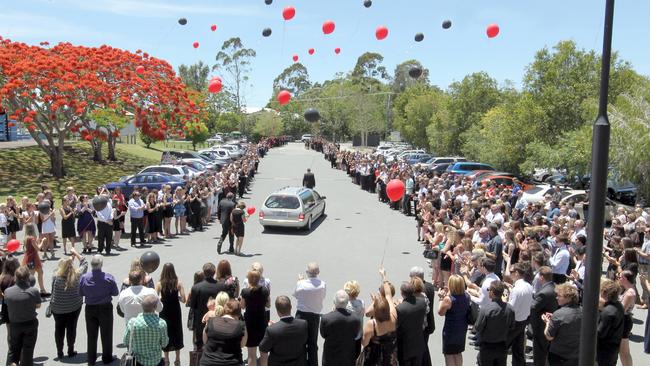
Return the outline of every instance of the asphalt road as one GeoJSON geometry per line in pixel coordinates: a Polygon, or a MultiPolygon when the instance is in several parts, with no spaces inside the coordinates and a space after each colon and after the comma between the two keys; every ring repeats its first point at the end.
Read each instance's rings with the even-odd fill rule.
{"type": "MultiPolygon", "coordinates": [[[[212,224],[206,231],[170,240],[147,249],[131,249],[126,238],[120,244],[129,249],[105,258],[104,269],[120,281],[126,277],[131,259],[138,258],[146,250],[154,250],[160,255],[162,263],[172,262],[187,291],[191,286],[193,275],[207,261],[215,263],[224,258],[230,261],[235,275],[242,281],[252,262],[261,262],[265,268],[264,275],[272,281],[272,298],[282,294],[291,296],[299,273],[304,272],[307,262],[316,261],[320,264],[321,277],[327,284],[327,295],[324,312],[331,310],[333,294],[348,280],[357,280],[361,286],[360,298],[369,303],[371,292],[376,292],[380,284],[380,278],[377,271],[382,262],[387,271],[389,279],[398,287],[402,281],[407,280],[410,268],[415,265],[427,267],[421,254],[422,246],[416,241],[415,220],[411,217],[406,217],[378,202],[376,196],[366,193],[353,184],[344,172],[332,169],[319,153],[305,150],[302,144],[292,143],[284,147],[273,149],[260,163],[259,170],[252,188],[252,193],[244,198],[248,205],[261,206],[268,194],[282,187],[300,185],[306,168],[311,168],[316,178],[316,190],[326,198],[326,216],[315,222],[311,232],[288,229],[264,231],[255,216],[248,221],[243,249],[244,257],[216,253],[216,239],[221,231],[219,224],[212,224]]],[[[45,317],[45,306],[39,312],[39,334],[35,354],[35,363],[45,365],[56,365],[56,349],[53,338],[54,321],[45,317]]],[[[650,358],[642,352],[645,311],[636,310],[631,347],[634,359],[637,363],[650,358]]],[[[444,363],[441,334],[444,320],[436,315],[436,330],[430,340],[429,346],[434,364],[444,363]]],[[[80,353],[74,359],[64,358],[62,363],[80,364],[85,363],[86,340],[85,323],[82,311],[79,321],[76,348],[80,353]]],[[[121,343],[125,327],[123,319],[114,315],[114,354],[119,357],[125,351],[121,343]]],[[[189,364],[188,354],[192,347],[192,334],[184,330],[185,348],[182,352],[184,365],[189,364]]],[[[45,282],[48,289],[57,261],[47,261],[45,265],[45,282]]],[[[469,344],[464,354],[466,364],[474,364],[476,352],[469,344]]],[[[7,343],[1,342],[0,352],[4,358],[7,343]]],[[[6,327],[0,327],[0,337],[6,339],[6,327]]],[[[183,307],[183,319],[187,319],[187,308],[183,307]]],[[[159,270],[153,273],[154,280],[158,280],[159,270]]],[[[272,310],[272,319],[277,320],[277,315],[272,310]]],[[[427,277],[432,273],[427,268],[427,277]]],[[[436,298],[435,309],[439,306],[436,298]]]]}

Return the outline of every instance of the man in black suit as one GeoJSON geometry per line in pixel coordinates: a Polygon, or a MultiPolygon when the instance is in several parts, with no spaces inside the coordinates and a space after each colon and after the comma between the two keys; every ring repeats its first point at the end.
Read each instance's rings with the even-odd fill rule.
{"type": "Polygon", "coordinates": [[[307,361],[306,354],[306,346],[308,335],[308,325],[306,321],[301,319],[296,319],[291,316],[291,300],[286,296],[278,296],[275,301],[275,305],[280,321],[269,326],[266,330],[264,337],[259,345],[260,352],[270,353],[268,364],[270,366],[305,366],[307,361]]]}
{"type": "Polygon", "coordinates": [[[343,290],[339,290],[336,294],[334,300],[335,309],[331,312],[321,316],[320,333],[324,340],[324,347],[322,361],[322,366],[353,366],[355,363],[355,338],[358,334],[360,326],[358,319],[351,312],[346,309],[349,301],[349,295],[343,290]]]}
{"type": "Polygon", "coordinates": [[[220,239],[217,246],[217,250],[218,254],[221,254],[221,248],[227,234],[229,238],[229,252],[234,252],[234,234],[231,229],[232,225],[230,216],[236,204],[235,199],[234,193],[230,192],[219,203],[218,210],[218,214],[222,227],[222,231],[220,239]]]}
{"type": "Polygon", "coordinates": [[[481,307],[474,327],[480,341],[479,346],[478,365],[494,365],[505,366],[507,361],[507,345],[506,343],[509,332],[514,329],[515,319],[515,314],[512,306],[502,301],[502,297],[505,289],[505,287],[501,281],[495,280],[490,283],[488,293],[491,301],[481,307]]]}
{"type": "Polygon", "coordinates": [[[533,360],[535,366],[546,366],[548,361],[549,343],[544,334],[545,324],[541,317],[544,313],[553,313],[558,307],[555,290],[555,285],[553,281],[553,272],[550,267],[544,266],[538,270],[539,280],[541,287],[534,295],[530,315],[530,323],[533,334],[533,360]]]}
{"type": "Polygon", "coordinates": [[[424,329],[424,341],[425,347],[422,362],[422,366],[431,366],[431,359],[428,344],[429,337],[435,331],[434,312],[434,308],[435,288],[433,284],[425,281],[424,278],[424,269],[416,266],[411,268],[410,273],[410,278],[418,278],[422,280],[424,284],[424,293],[429,302],[429,311],[426,318],[427,323],[424,329]]]}
{"type": "Polygon", "coordinates": [[[203,267],[204,280],[198,283],[191,288],[191,292],[189,300],[189,307],[194,310],[193,325],[195,336],[197,351],[203,348],[203,330],[205,325],[202,321],[203,316],[208,312],[207,304],[210,297],[215,298],[219,292],[224,290],[223,286],[217,283],[214,278],[216,269],[213,263],[205,263],[203,267]]]}
{"type": "Polygon", "coordinates": [[[306,173],[304,175],[302,184],[305,187],[312,189],[315,187],[315,177],[313,173],[310,171],[312,170],[308,168],[306,173]]]}
{"type": "Polygon", "coordinates": [[[400,366],[421,366],[422,360],[426,346],[424,342],[423,331],[423,322],[427,315],[427,307],[426,300],[420,296],[415,296],[415,289],[412,282],[403,283],[400,288],[401,294],[403,299],[402,303],[397,306],[397,340],[398,360],[400,366]]]}

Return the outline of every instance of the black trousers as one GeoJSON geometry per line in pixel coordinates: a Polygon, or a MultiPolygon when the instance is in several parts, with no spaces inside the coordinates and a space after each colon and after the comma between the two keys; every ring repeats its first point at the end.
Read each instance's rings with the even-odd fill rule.
{"type": "Polygon", "coordinates": [[[405,359],[399,359],[398,361],[399,366],[421,366],[422,364],[422,355],[421,355],[417,357],[413,357],[405,359]]]}
{"type": "Polygon", "coordinates": [[[507,350],[505,342],[499,343],[491,343],[481,342],[480,347],[478,358],[478,364],[481,366],[506,366],[507,360],[507,350]]]}
{"type": "Polygon", "coordinates": [[[130,219],[131,227],[131,245],[135,245],[136,241],[136,230],[139,234],[140,243],[143,244],[145,243],[144,222],[144,218],[132,218],[130,219]]]}
{"type": "Polygon", "coordinates": [[[35,320],[24,322],[14,322],[8,323],[8,331],[10,332],[7,359],[7,365],[12,363],[19,364],[22,366],[33,366],[33,357],[38,331],[38,319],[33,319],[35,320]]]}
{"type": "Polygon", "coordinates": [[[526,366],[525,351],[525,341],[526,337],[525,332],[527,321],[523,321],[521,322],[515,322],[514,328],[509,332],[508,337],[507,348],[511,349],[512,359],[512,366],[526,366]]]}
{"type": "MultiPolygon", "coordinates": [[[[164,364],[164,359],[161,359],[159,363],[155,366],[163,366],[164,364]]],[[[136,365],[139,366],[143,366],[142,364],[136,361],[136,365]]]]}
{"type": "Polygon", "coordinates": [[[599,347],[597,350],[596,361],[597,359],[598,366],[616,366],[618,361],[619,349],[612,347],[599,347]]]}
{"type": "Polygon", "coordinates": [[[101,221],[97,221],[97,226],[98,252],[100,253],[106,249],[106,254],[110,254],[113,237],[112,225],[101,221]]]}
{"type": "Polygon", "coordinates": [[[317,345],[319,333],[320,318],[320,314],[312,313],[308,312],[296,311],[296,318],[306,320],[308,324],[308,333],[307,348],[308,366],[318,366],[318,345],[317,345]]]}
{"type": "Polygon", "coordinates": [[[67,339],[68,353],[71,353],[75,349],[74,345],[76,340],[77,323],[81,311],[81,307],[75,311],[69,313],[59,314],[53,313],[55,324],[55,331],[54,335],[57,352],[63,352],[64,336],[67,339]]]}
{"type": "Polygon", "coordinates": [[[220,239],[220,242],[223,242],[225,239],[227,235],[229,239],[229,249],[230,251],[234,251],[234,234],[231,229],[232,228],[232,224],[229,218],[226,218],[226,220],[222,225],[222,231],[220,239]]]}
{"type": "Polygon", "coordinates": [[[533,327],[533,362],[535,366],[546,366],[548,357],[549,347],[549,341],[545,338],[544,333],[544,328],[533,327]]]}
{"type": "MultiPolygon", "coordinates": [[[[579,362],[579,358],[567,359],[551,352],[548,358],[550,366],[578,366],[579,362]]],[[[617,352],[614,356],[614,362],[610,365],[616,365],[616,362],[618,354],[617,352]]],[[[605,363],[601,364],[599,361],[598,366],[605,366],[609,364],[605,363]]]]}
{"type": "Polygon", "coordinates": [[[87,338],[87,344],[88,365],[94,365],[97,358],[97,343],[98,335],[101,335],[102,351],[102,361],[106,363],[110,363],[112,359],[113,335],[113,308],[111,303],[99,305],[86,305],[85,310],[85,315],[87,338]]]}
{"type": "Polygon", "coordinates": [[[202,350],[204,345],[203,340],[203,332],[205,325],[204,323],[200,322],[197,324],[195,321],[194,328],[194,343],[197,351],[198,350],[202,350]]]}
{"type": "Polygon", "coordinates": [[[425,330],[424,336],[425,344],[425,349],[422,358],[421,366],[432,366],[430,353],[429,349],[428,342],[430,334],[428,334],[425,330]]]}
{"type": "Polygon", "coordinates": [[[411,213],[411,203],[410,198],[411,198],[410,194],[406,193],[405,193],[403,197],[402,202],[403,213],[406,215],[410,215],[411,213]]]}

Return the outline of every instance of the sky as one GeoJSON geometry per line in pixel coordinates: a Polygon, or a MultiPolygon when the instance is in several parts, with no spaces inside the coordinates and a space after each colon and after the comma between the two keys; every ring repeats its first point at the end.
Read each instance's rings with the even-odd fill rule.
{"type": "MultiPolygon", "coordinates": [[[[108,45],[133,51],[140,49],[177,67],[202,61],[211,66],[222,43],[232,37],[240,37],[245,46],[257,51],[246,92],[246,102],[249,107],[260,107],[266,104],[272,93],[272,80],[291,64],[293,55],[297,53],[308,70],[312,81],[323,81],[352,70],[358,57],[365,52],[378,52],[384,56],[384,66],[392,72],[397,64],[408,59],[416,59],[429,69],[430,82],[443,88],[473,72],[485,71],[502,83],[509,80],[519,85],[528,65],[538,50],[546,46],[551,47],[561,40],[574,40],[580,48],[601,52],[605,0],[373,0],[371,8],[365,8],[362,0],[274,0],[270,6],[262,0],[0,0],[0,36],[30,44],[67,42],[88,46],[108,45]],[[375,40],[375,29],[382,25],[388,27],[390,35],[383,41],[375,40]],[[486,35],[486,27],[493,23],[500,25],[500,35],[490,40],[486,35]],[[297,15],[290,21],[283,21],[282,8],[293,5],[297,15]],[[324,35],[321,26],[327,19],[336,23],[335,33],[324,35]],[[444,20],[450,20],[453,26],[446,31],[440,26],[444,20]],[[414,35],[420,31],[425,37],[421,43],[414,42],[414,35]],[[274,32],[267,38],[262,37],[262,30],[268,27],[274,32]],[[178,18],[187,18],[185,27],[178,24],[178,18]],[[308,48],[315,48],[315,55],[308,55],[308,48]],[[336,47],[342,48],[339,56],[334,53],[336,47]],[[193,42],[199,42],[200,48],[193,49],[193,42]],[[218,26],[214,33],[209,28],[213,24],[218,26]]],[[[641,74],[650,75],[650,52],[647,46],[650,30],[646,15],[650,13],[650,0],[618,0],[615,8],[613,48],[641,74]]]]}

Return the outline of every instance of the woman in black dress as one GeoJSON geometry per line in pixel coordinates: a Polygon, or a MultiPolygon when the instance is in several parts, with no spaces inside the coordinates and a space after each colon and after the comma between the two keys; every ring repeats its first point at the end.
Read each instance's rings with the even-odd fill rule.
{"type": "Polygon", "coordinates": [[[62,239],[64,254],[67,255],[67,241],[70,240],[71,248],[75,248],[76,231],[75,230],[75,211],[70,206],[70,199],[64,196],[62,200],[62,207],[60,208],[60,212],[62,219],[61,223],[62,227],[62,239]]]}
{"type": "MultiPolygon", "coordinates": [[[[241,291],[241,307],[245,309],[244,318],[248,337],[246,345],[248,352],[248,366],[256,366],[257,354],[257,348],[263,337],[267,328],[266,307],[270,302],[269,292],[267,288],[259,285],[261,276],[260,272],[254,270],[250,270],[247,275],[249,286],[241,291]]],[[[260,363],[266,366],[268,354],[260,353],[260,363]]]]}
{"type": "Polygon", "coordinates": [[[223,316],[209,318],[203,332],[203,338],[204,344],[203,353],[200,362],[200,366],[244,366],[242,355],[241,348],[245,346],[247,339],[246,329],[243,321],[239,320],[241,313],[240,303],[237,300],[231,299],[225,304],[225,311],[223,316]]]}
{"type": "Polygon", "coordinates": [[[244,223],[246,222],[246,214],[245,210],[246,206],[244,201],[238,202],[236,207],[231,213],[231,217],[232,229],[236,238],[235,254],[240,255],[243,244],[245,229],[244,223]]]}
{"type": "Polygon", "coordinates": [[[172,263],[167,263],[163,265],[160,281],[156,286],[156,290],[161,299],[163,305],[163,309],[160,313],[160,318],[165,320],[167,324],[167,331],[169,339],[167,346],[163,348],[164,353],[165,365],[169,365],[169,352],[174,351],[176,355],[174,365],[180,366],[180,350],[184,347],[182,327],[182,319],[180,303],[185,303],[186,299],[184,289],[176,274],[172,263]]]}
{"type": "Polygon", "coordinates": [[[155,192],[150,192],[147,197],[146,212],[147,221],[148,225],[148,241],[151,243],[158,243],[158,233],[159,229],[158,222],[158,214],[159,206],[156,200],[157,198],[155,192]]]}
{"type": "Polygon", "coordinates": [[[21,229],[19,220],[21,215],[21,211],[15,200],[12,196],[8,196],[6,200],[7,202],[7,212],[6,216],[7,218],[7,222],[8,240],[16,239],[16,232],[20,231],[21,229]]]}

